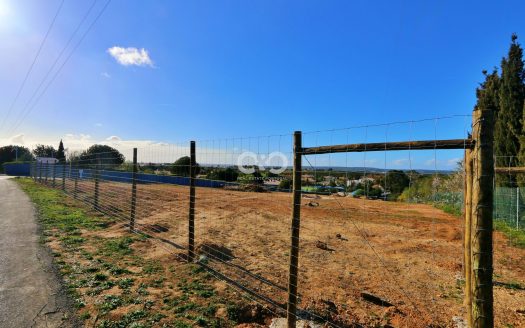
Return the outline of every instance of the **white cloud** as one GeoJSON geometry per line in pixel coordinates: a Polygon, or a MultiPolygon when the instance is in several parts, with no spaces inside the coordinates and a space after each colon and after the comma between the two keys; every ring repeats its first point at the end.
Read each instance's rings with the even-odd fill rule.
{"type": "Polygon", "coordinates": [[[393,165],[398,166],[400,166],[405,165],[409,163],[409,160],[405,158],[401,158],[403,159],[398,159],[393,161],[393,165]]]}
{"type": "Polygon", "coordinates": [[[111,78],[111,75],[110,74],[106,72],[102,72],[101,75],[102,77],[110,79],[108,78],[111,78]]]}
{"type": "Polygon", "coordinates": [[[108,49],[107,52],[120,64],[126,66],[134,65],[137,66],[147,66],[154,67],[153,62],[149,56],[148,51],[143,48],[140,49],[133,47],[124,48],[122,47],[115,46],[108,49]]]}
{"type": "Polygon", "coordinates": [[[10,138],[10,143],[17,145],[23,145],[25,142],[25,135],[23,134],[19,134],[10,138]]]}
{"type": "Polygon", "coordinates": [[[90,135],[84,134],[73,134],[69,133],[71,134],[67,134],[62,138],[64,143],[67,148],[74,150],[83,150],[87,148],[93,144],[97,142],[95,141],[94,141],[90,135]]]}
{"type": "Polygon", "coordinates": [[[120,137],[116,136],[111,136],[105,139],[107,140],[105,141],[118,142],[122,141],[122,139],[120,137]]]}
{"type": "Polygon", "coordinates": [[[101,123],[95,123],[94,126],[97,127],[101,127],[104,125],[101,123]]]}
{"type": "Polygon", "coordinates": [[[439,162],[434,159],[428,159],[430,160],[426,160],[425,163],[426,166],[435,166],[439,164],[439,162]]]}
{"type": "Polygon", "coordinates": [[[454,167],[458,165],[458,163],[463,159],[461,158],[452,158],[447,161],[447,166],[449,166],[454,167]]]}

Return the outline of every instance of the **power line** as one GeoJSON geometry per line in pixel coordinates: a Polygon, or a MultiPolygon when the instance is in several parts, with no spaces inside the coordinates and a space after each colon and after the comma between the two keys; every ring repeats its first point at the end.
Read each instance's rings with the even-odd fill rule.
{"type": "Polygon", "coordinates": [[[20,120],[16,123],[15,123],[10,132],[14,132],[23,122],[36,106],[40,100],[47,91],[51,85],[55,80],[63,68],[71,58],[73,54],[80,45],[84,39],[102,15],[104,13],[111,1],[112,0],[108,0],[104,5],[101,10],[88,27],[77,43],[75,45],[69,54],[50,80],[35,101],[31,107],[29,107],[20,120]]]}
{"type": "MultiPolygon", "coordinates": [[[[62,49],[52,65],[44,76],[40,82],[38,86],[29,99],[21,111],[22,115],[29,107],[31,103],[42,87],[52,72],[70,44],[73,40],[91,12],[95,6],[98,0],[94,0],[91,5],[88,9],[65,45],[62,49]]],[[[19,120],[21,116],[19,116],[15,123],[19,120]]],[[[9,131],[13,130],[11,128],[9,131]]],[[[12,125],[15,126],[16,124],[12,125]]]]}
{"type": "Polygon", "coordinates": [[[0,124],[0,130],[2,129],[5,123],[8,119],[22,91],[23,90],[28,79],[41,52],[43,47],[47,40],[49,35],[64,4],[65,0],[62,0],[50,24],[46,33],[30,66],[25,76],[23,81],[18,90],[16,95],[9,108],[7,114],[2,121],[2,124],[0,124]]]}

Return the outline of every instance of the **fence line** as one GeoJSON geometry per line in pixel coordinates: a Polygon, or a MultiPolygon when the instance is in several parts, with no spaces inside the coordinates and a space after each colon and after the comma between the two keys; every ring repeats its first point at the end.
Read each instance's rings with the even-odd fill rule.
{"type": "MultiPolygon", "coordinates": [[[[338,321],[307,308],[298,309],[303,297],[298,290],[306,276],[299,263],[302,237],[300,231],[306,232],[314,237],[320,233],[309,218],[318,210],[320,214],[325,208],[317,208],[321,200],[326,204],[335,203],[335,208],[328,206],[331,215],[345,219],[358,231],[358,235],[393,281],[393,286],[420,316],[427,315],[437,320],[435,312],[421,309],[412,300],[412,293],[404,289],[397,276],[399,268],[388,263],[378,252],[370,241],[368,230],[359,226],[343,203],[332,196],[334,189],[319,192],[304,190],[303,181],[309,184],[311,172],[317,184],[319,167],[311,164],[306,156],[327,155],[329,164],[352,152],[364,152],[362,182],[366,184],[367,175],[378,174],[367,170],[367,152],[380,151],[385,152],[385,171],[381,172],[386,200],[389,185],[394,183],[388,173],[386,161],[388,151],[409,151],[410,168],[412,151],[434,151],[434,172],[428,176],[433,180],[439,179],[436,150],[455,149],[473,153],[475,163],[470,172],[467,167],[465,196],[464,271],[467,282],[466,302],[469,307],[469,324],[473,327],[487,326],[493,318],[491,297],[492,281],[488,274],[492,272],[491,239],[486,233],[488,220],[492,218],[492,204],[488,201],[492,193],[492,184],[488,185],[486,180],[492,177],[487,158],[492,157],[486,145],[487,132],[491,123],[487,111],[479,111],[473,120],[474,132],[473,138],[442,140],[435,135],[435,140],[388,142],[388,125],[384,143],[372,142],[356,143],[345,143],[304,147],[303,137],[300,131],[294,132],[293,151],[287,152],[292,160],[292,173],[285,176],[292,180],[291,188],[273,187],[273,191],[288,191],[284,193],[237,194],[243,184],[199,177],[199,168],[212,172],[213,168],[197,165],[198,159],[201,163],[226,162],[237,154],[252,149],[257,157],[262,154],[269,155],[271,137],[261,137],[244,139],[239,137],[241,147],[236,149],[235,142],[220,141],[218,150],[214,141],[205,141],[201,152],[194,141],[171,150],[174,154],[189,155],[189,161],[174,168],[185,173],[178,176],[167,176],[139,173],[140,162],[138,149],[133,147],[133,160],[130,173],[116,170],[112,152],[101,153],[94,157],[79,157],[72,163],[52,165],[36,162],[31,165],[31,175],[34,180],[47,185],[58,188],[128,226],[132,233],[152,234],[154,240],[169,251],[185,250],[187,262],[194,262],[207,268],[217,278],[248,294],[251,299],[275,306],[276,313],[286,311],[288,327],[295,327],[298,320],[312,318],[334,327],[342,326],[338,321]],[[260,253],[246,256],[268,256],[274,264],[284,264],[288,259],[288,269],[276,266],[268,271],[261,266],[256,273],[247,268],[251,262],[237,264],[232,262],[232,251],[215,242],[231,235],[230,231],[217,231],[220,225],[207,224],[207,215],[224,215],[227,221],[232,215],[242,217],[246,214],[236,212],[235,203],[246,202],[251,209],[274,221],[274,213],[256,202],[268,198],[268,209],[276,198],[286,200],[288,204],[280,213],[290,211],[287,215],[291,218],[289,242],[259,236],[259,248],[250,251],[246,246],[237,250],[239,254],[260,253]],[[153,199],[166,204],[175,215],[169,217],[176,225],[175,238],[170,238],[162,224],[164,217],[159,216],[159,225],[140,221],[159,210],[153,199]],[[268,254],[282,246],[290,248],[287,254],[268,254]],[[301,164],[303,156],[308,160],[309,169],[301,164]],[[218,196],[217,187],[228,201],[218,196]],[[59,187],[56,183],[56,178],[62,179],[59,187]],[[267,240],[272,246],[262,245],[267,240]],[[327,199],[316,200],[324,195],[327,199]],[[249,143],[246,149],[241,145],[249,143]]],[[[435,217],[431,216],[432,256],[436,253],[435,217]]],[[[162,163],[167,155],[149,151],[148,159],[162,163]]],[[[360,209],[366,214],[368,210],[369,187],[367,186],[360,209]]],[[[253,182],[248,186],[260,192],[265,190],[259,183],[253,182]]],[[[348,170],[336,171],[332,174],[345,174],[347,184],[350,179],[348,170]]],[[[332,252],[326,244],[319,242],[315,247],[332,252]]],[[[409,178],[409,191],[413,188],[412,171],[409,178]]],[[[440,274],[429,270],[428,274],[436,277],[440,274]]],[[[283,136],[278,136],[279,151],[283,136]]],[[[345,168],[350,167],[346,156],[345,168]]],[[[367,224],[366,216],[360,223],[367,224]]],[[[339,240],[344,240],[344,236],[338,235],[339,240]]],[[[250,240],[257,242],[258,237],[250,240]]],[[[431,291],[426,292],[433,298],[431,291]]],[[[348,195],[344,188],[344,197],[348,195]]]]}

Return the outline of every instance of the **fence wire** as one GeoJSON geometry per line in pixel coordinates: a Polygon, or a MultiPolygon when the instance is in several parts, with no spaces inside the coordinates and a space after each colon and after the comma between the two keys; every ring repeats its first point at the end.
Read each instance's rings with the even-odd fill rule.
{"type": "MultiPolygon", "coordinates": [[[[308,320],[334,327],[374,326],[422,327],[460,325],[466,312],[463,303],[463,216],[464,170],[461,163],[464,150],[436,150],[368,151],[359,152],[303,156],[302,181],[300,248],[297,289],[298,305],[297,320],[308,320]]],[[[190,248],[188,211],[190,196],[190,143],[138,146],[136,167],[132,161],[133,147],[88,155],[84,152],[71,153],[66,163],[32,163],[31,176],[37,181],[65,192],[72,197],[117,220],[123,229],[129,229],[132,216],[134,220],[134,232],[152,236],[159,246],[182,258],[193,255],[197,263],[206,267],[213,276],[226,282],[251,300],[266,305],[275,316],[286,316],[289,282],[292,203],[292,176],[293,140],[291,134],[258,137],[221,139],[197,141],[196,152],[195,253],[187,254],[190,248]],[[133,198],[132,183],[136,182],[136,199],[133,198]]],[[[387,143],[397,141],[436,140],[451,138],[446,128],[452,122],[463,127],[463,132],[452,137],[467,139],[470,128],[470,117],[451,117],[303,133],[303,148],[358,143],[387,143]]],[[[495,187],[495,219],[523,226],[522,197],[513,186],[495,187]]],[[[511,295],[500,296],[504,303],[511,295]]],[[[499,313],[505,314],[505,309],[498,308],[499,313]]]]}

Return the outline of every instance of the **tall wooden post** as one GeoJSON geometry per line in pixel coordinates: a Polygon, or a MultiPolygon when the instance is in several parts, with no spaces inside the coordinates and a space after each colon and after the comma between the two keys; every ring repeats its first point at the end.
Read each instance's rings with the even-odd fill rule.
{"type": "Polygon", "coordinates": [[[472,185],[473,181],[472,176],[473,167],[472,156],[472,149],[466,149],[464,158],[465,180],[464,209],[465,207],[464,230],[464,263],[465,287],[465,304],[467,308],[467,326],[472,328],[472,309],[471,304],[472,300],[471,281],[471,235],[472,213],[472,185]]]}
{"type": "Polygon", "coordinates": [[[43,164],[42,161],[40,161],[38,166],[39,166],[38,172],[39,178],[39,182],[42,183],[42,168],[43,164]]]}
{"type": "Polygon", "coordinates": [[[473,120],[473,136],[475,143],[472,159],[473,165],[472,200],[471,208],[472,214],[471,221],[471,287],[472,297],[471,302],[472,310],[472,327],[479,328],[490,328],[494,327],[493,308],[493,242],[492,238],[493,230],[493,189],[494,169],[493,146],[493,130],[494,126],[493,111],[489,109],[479,109],[474,111],[473,120]]]}
{"type": "Polygon", "coordinates": [[[134,231],[135,227],[136,207],[136,198],[137,190],[136,181],[136,177],[138,169],[137,165],[137,148],[133,148],[133,165],[132,182],[131,203],[130,224],[130,231],[134,231]]]}
{"type": "Polygon", "coordinates": [[[190,165],[189,169],[190,175],[190,191],[189,214],[189,221],[188,228],[189,226],[188,241],[188,262],[193,262],[194,257],[195,253],[195,246],[194,242],[195,236],[195,224],[194,220],[195,210],[195,184],[196,162],[195,145],[195,141],[190,141],[190,165]]]}
{"type": "Polygon", "coordinates": [[[294,131],[293,162],[293,199],[292,203],[293,209],[292,213],[291,236],[291,244],[289,270],[288,296],[287,311],[287,320],[288,328],[295,328],[297,319],[297,294],[299,255],[300,220],[301,194],[302,182],[301,184],[302,174],[302,136],[301,131],[294,131]]]}
{"type": "Polygon", "coordinates": [[[97,159],[97,162],[95,170],[94,183],[94,209],[97,210],[99,209],[99,174],[100,159],[97,159]]]}

